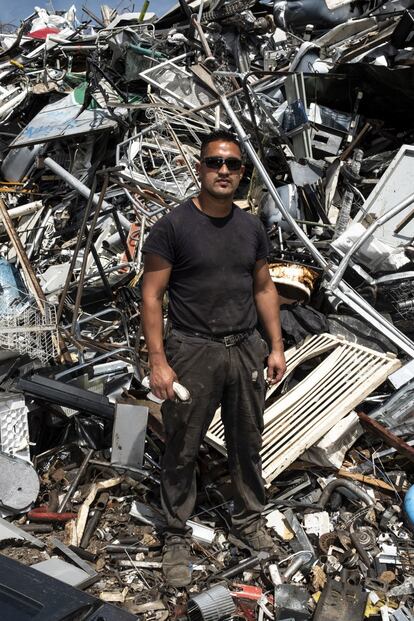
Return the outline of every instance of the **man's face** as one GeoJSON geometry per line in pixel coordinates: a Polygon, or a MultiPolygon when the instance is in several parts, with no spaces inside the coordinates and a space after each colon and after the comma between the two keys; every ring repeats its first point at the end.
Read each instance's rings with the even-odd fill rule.
{"type": "Polygon", "coordinates": [[[239,148],[235,143],[221,140],[217,140],[208,144],[198,167],[198,171],[201,185],[201,189],[209,194],[213,197],[219,199],[231,198],[234,194],[239,184],[244,172],[244,165],[238,170],[229,170],[228,166],[224,163],[219,169],[209,166],[206,158],[218,157],[225,159],[237,160],[241,161],[241,153],[239,148]]]}

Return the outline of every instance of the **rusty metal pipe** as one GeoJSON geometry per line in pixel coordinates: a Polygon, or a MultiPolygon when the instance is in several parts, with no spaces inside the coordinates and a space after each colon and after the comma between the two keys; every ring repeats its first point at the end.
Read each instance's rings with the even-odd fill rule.
{"type": "Polygon", "coordinates": [[[86,525],[80,544],[80,548],[87,548],[87,547],[94,532],[95,531],[109,500],[109,494],[106,492],[100,495],[96,503],[93,515],[91,517],[86,525]]]}
{"type": "Polygon", "coordinates": [[[72,519],[77,519],[77,514],[72,512],[60,513],[56,512],[48,511],[47,507],[41,506],[43,507],[38,507],[28,512],[27,516],[29,520],[37,522],[66,522],[72,519]]]}

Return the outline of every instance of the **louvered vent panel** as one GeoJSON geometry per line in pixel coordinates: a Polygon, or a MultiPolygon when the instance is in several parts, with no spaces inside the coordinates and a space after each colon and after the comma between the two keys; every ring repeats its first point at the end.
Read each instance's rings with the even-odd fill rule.
{"type": "MultiPolygon", "coordinates": [[[[314,444],[401,365],[400,361],[391,354],[383,354],[329,334],[310,337],[300,348],[292,348],[286,352],[287,375],[305,361],[332,350],[326,358],[299,383],[265,410],[262,456],[264,478],[268,484],[307,449],[314,444]]],[[[207,434],[207,440],[225,454],[224,430],[218,409],[207,434]]],[[[268,391],[267,398],[278,387],[274,386],[268,391]]]]}

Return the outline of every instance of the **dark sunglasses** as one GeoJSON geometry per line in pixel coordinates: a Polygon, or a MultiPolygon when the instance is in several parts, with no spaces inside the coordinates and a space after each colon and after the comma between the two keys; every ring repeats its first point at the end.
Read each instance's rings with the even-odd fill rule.
{"type": "Polygon", "coordinates": [[[229,171],[237,171],[241,169],[242,165],[242,160],[235,158],[225,158],[212,156],[210,157],[205,157],[202,161],[208,168],[216,170],[220,170],[224,163],[229,171]]]}

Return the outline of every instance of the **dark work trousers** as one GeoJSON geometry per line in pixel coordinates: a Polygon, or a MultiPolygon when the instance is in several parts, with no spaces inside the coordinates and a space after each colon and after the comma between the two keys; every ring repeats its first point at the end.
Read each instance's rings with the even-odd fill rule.
{"type": "Polygon", "coordinates": [[[196,499],[196,462],[200,447],[217,408],[221,405],[221,415],[224,426],[229,468],[234,490],[233,528],[238,531],[251,532],[258,527],[265,502],[265,492],[262,476],[260,452],[262,439],[265,386],[263,369],[267,346],[257,331],[240,343],[232,347],[172,330],[165,344],[166,355],[179,380],[191,393],[191,402],[165,401],[161,409],[166,439],[161,476],[161,500],[167,523],[167,533],[186,533],[186,523],[193,511],[196,499]]]}

